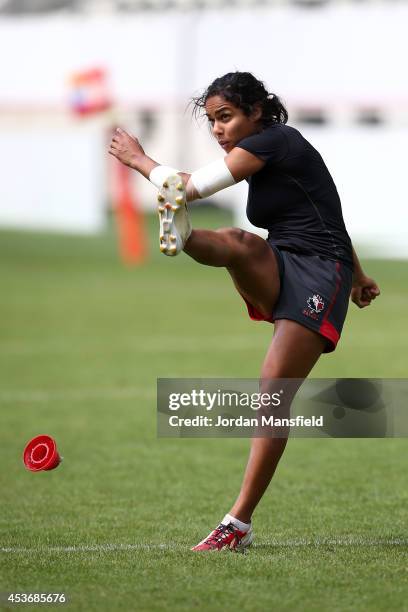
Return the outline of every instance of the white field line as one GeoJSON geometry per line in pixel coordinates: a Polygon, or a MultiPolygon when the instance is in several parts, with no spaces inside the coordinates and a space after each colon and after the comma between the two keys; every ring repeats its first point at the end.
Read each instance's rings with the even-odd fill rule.
{"type": "Polygon", "coordinates": [[[173,544],[169,545],[165,544],[103,544],[99,545],[88,545],[66,546],[32,547],[33,548],[17,547],[0,547],[0,553],[30,553],[34,554],[43,553],[72,553],[95,552],[108,552],[142,550],[180,550],[188,548],[181,545],[173,544]]]}
{"type": "MultiPolygon", "coordinates": [[[[0,553],[7,554],[67,553],[102,552],[120,552],[144,550],[153,550],[188,551],[190,546],[179,544],[159,544],[137,543],[135,544],[105,544],[66,546],[13,547],[0,547],[0,553]]],[[[314,539],[274,540],[264,541],[253,545],[253,548],[266,548],[270,547],[283,548],[318,547],[336,546],[339,547],[370,547],[393,546],[408,546],[408,540],[404,539],[383,539],[373,540],[361,538],[337,538],[333,539],[314,539]]]]}

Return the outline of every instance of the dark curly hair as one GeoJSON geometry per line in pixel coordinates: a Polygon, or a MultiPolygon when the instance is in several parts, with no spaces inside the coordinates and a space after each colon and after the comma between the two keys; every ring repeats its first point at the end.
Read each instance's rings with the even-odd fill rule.
{"type": "Polygon", "coordinates": [[[288,114],[285,107],[277,95],[268,92],[263,82],[259,80],[250,72],[236,72],[228,73],[214,80],[200,96],[192,98],[193,112],[195,118],[199,116],[207,101],[211,97],[218,95],[242,110],[246,116],[250,116],[257,105],[261,104],[262,114],[261,120],[264,127],[277,123],[286,123],[288,119],[288,114]]]}

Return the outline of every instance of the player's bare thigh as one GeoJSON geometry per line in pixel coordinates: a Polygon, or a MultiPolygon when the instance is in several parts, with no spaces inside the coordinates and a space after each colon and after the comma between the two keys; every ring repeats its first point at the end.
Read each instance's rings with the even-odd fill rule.
{"type": "MultiPolygon", "coordinates": [[[[326,345],[326,339],[317,333],[292,320],[282,319],[275,322],[274,335],[264,360],[260,378],[260,388],[261,392],[270,394],[279,393],[281,398],[281,402],[278,408],[273,408],[272,413],[275,417],[284,418],[290,417],[290,406],[295,395],[304,380],[309,374],[325,349],[326,345]]],[[[276,431],[268,427],[266,437],[275,438],[273,437],[283,438],[289,434],[289,428],[277,428],[276,431]]],[[[265,415],[270,416],[272,412],[265,410],[265,415]]],[[[264,430],[262,435],[266,435],[264,430]]]]}
{"type": "Polygon", "coordinates": [[[326,346],[326,339],[316,332],[294,321],[285,319],[275,321],[274,327],[274,334],[263,364],[261,374],[261,379],[287,378],[296,378],[301,379],[306,378],[323,352],[326,346]]]}
{"type": "Polygon", "coordinates": [[[249,302],[263,315],[269,317],[272,313],[275,304],[278,298],[280,290],[280,282],[278,262],[275,254],[266,241],[257,235],[240,229],[230,228],[217,231],[225,234],[227,238],[230,238],[238,243],[235,256],[227,268],[237,289],[244,298],[249,302]]]}

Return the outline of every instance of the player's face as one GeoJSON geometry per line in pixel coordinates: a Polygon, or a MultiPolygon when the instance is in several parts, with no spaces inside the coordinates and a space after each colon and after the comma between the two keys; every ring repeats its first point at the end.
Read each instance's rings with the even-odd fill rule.
{"type": "Polygon", "coordinates": [[[213,134],[222,148],[227,152],[231,151],[238,142],[244,138],[258,132],[260,128],[261,111],[256,111],[249,117],[239,108],[227,101],[222,96],[216,95],[207,99],[205,106],[207,117],[211,125],[213,134]]]}

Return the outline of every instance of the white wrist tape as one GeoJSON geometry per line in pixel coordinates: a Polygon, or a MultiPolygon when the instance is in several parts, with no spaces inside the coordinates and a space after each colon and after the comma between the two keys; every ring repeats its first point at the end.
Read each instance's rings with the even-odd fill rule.
{"type": "Polygon", "coordinates": [[[153,184],[158,188],[160,188],[163,186],[163,182],[171,175],[176,175],[179,171],[173,168],[165,166],[156,166],[151,172],[149,176],[149,181],[153,184]]]}
{"type": "Polygon", "coordinates": [[[190,179],[201,198],[204,198],[210,196],[219,191],[235,184],[236,182],[226,164],[224,159],[220,159],[200,169],[195,171],[191,174],[190,179]]]}

